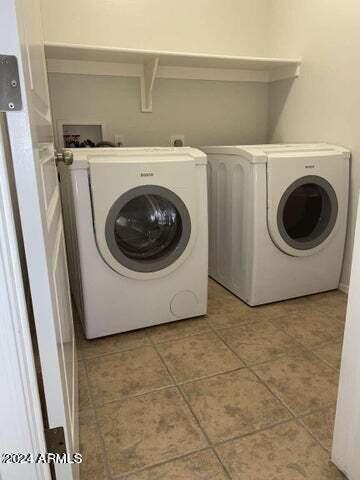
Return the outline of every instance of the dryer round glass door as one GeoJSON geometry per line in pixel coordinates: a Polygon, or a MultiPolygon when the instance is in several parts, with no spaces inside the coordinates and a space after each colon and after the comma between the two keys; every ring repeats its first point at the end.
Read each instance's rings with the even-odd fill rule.
{"type": "Polygon", "coordinates": [[[183,201],[173,192],[163,187],[150,185],[133,188],[119,197],[110,209],[106,222],[105,233],[108,247],[113,256],[125,267],[137,272],[154,272],[164,269],[176,261],[184,251],[189,241],[191,230],[191,222],[189,213],[183,201]]]}
{"type": "Polygon", "coordinates": [[[338,211],[338,205],[336,193],[328,181],[321,177],[317,176],[305,176],[292,183],[287,189],[280,200],[277,215],[277,222],[279,231],[281,236],[286,243],[293,248],[300,250],[307,250],[312,249],[320,245],[329,236],[335,225],[338,211]]]}

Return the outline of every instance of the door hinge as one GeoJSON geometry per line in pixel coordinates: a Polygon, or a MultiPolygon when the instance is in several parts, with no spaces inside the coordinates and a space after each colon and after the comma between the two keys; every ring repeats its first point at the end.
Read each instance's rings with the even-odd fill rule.
{"type": "Polygon", "coordinates": [[[6,55],[0,55],[0,112],[7,112],[21,110],[22,106],[21,94],[19,76],[17,59],[16,56],[6,55]]]}
{"type": "Polygon", "coordinates": [[[62,427],[51,428],[45,429],[45,436],[47,449],[48,453],[62,454],[66,454],[66,446],[64,428],[62,427]]]}

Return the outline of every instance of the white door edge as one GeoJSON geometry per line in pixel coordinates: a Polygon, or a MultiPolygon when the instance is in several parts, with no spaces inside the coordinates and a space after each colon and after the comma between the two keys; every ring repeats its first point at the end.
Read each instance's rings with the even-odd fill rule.
{"type": "Polygon", "coordinates": [[[360,311],[360,299],[359,295],[360,283],[360,203],[358,203],[357,218],[355,233],[348,303],[340,372],[338,396],[331,458],[338,468],[343,471],[349,480],[356,480],[360,478],[360,459],[359,454],[360,434],[360,358],[359,351],[360,329],[359,317],[360,311]]]}
{"type": "MultiPolygon", "coordinates": [[[[32,302],[47,414],[47,423],[50,428],[60,427],[64,429],[66,451],[70,456],[77,451],[77,439],[73,436],[77,429],[77,397],[74,393],[74,388],[77,384],[77,365],[71,301],[70,297],[64,236],[62,229],[62,216],[56,162],[53,152],[52,123],[44,54],[40,0],[0,0],[0,34],[1,54],[17,56],[22,103],[22,110],[7,112],[7,126],[15,180],[32,302]]],[[[58,461],[54,466],[58,480],[75,480],[79,464],[58,461]]]]}
{"type": "MultiPolygon", "coordinates": [[[[0,288],[1,322],[0,349],[0,423],[1,427],[0,434],[1,456],[6,452],[10,453],[27,452],[34,454],[46,452],[43,420],[41,410],[28,318],[23,281],[20,262],[6,162],[6,139],[4,133],[4,115],[0,113],[0,288]]],[[[0,476],[2,480],[24,480],[24,472],[28,480],[51,480],[49,465],[31,463],[27,465],[4,463],[2,458],[0,462],[0,476]]]]}

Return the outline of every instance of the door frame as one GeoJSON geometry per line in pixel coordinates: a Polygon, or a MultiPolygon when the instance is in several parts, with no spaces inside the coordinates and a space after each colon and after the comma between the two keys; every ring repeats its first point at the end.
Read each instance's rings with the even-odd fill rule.
{"type": "MultiPolygon", "coordinates": [[[[41,409],[36,372],[23,279],[22,274],[9,181],[6,158],[10,151],[5,129],[5,114],[0,114],[0,293],[2,334],[0,336],[0,362],[1,366],[0,377],[0,443],[4,452],[23,453],[28,452],[34,454],[46,452],[44,425],[41,409]]],[[[49,465],[30,463],[25,465],[17,464],[5,464],[0,462],[0,477],[4,480],[22,480],[26,468],[26,479],[31,480],[51,480],[49,465]]]]}

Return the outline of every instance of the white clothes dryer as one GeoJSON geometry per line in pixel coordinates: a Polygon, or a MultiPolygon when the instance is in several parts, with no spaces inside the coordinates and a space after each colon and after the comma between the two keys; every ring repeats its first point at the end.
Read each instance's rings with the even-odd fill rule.
{"type": "Polygon", "coordinates": [[[82,288],[72,289],[81,315],[86,337],[93,338],[206,314],[207,308],[208,240],[206,155],[198,150],[190,148],[105,148],[101,149],[72,149],[74,160],[70,167],[62,166],[61,173],[64,208],[68,234],[71,283],[81,280],[82,288]]]}
{"type": "Polygon", "coordinates": [[[204,147],[209,163],[209,262],[210,276],[223,285],[250,305],[257,305],[306,295],[338,288],[341,274],[347,224],[349,185],[349,151],[341,147],[324,144],[291,145],[276,145],[204,147]]]}

